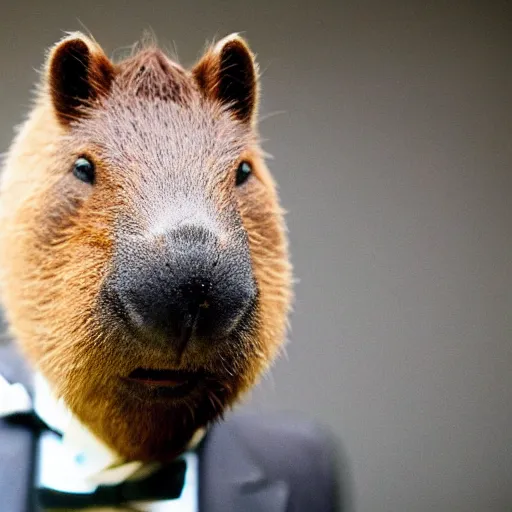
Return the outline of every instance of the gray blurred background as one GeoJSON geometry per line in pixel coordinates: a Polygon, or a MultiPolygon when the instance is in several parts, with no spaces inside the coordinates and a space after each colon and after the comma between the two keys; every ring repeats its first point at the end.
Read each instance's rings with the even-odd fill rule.
{"type": "Polygon", "coordinates": [[[150,26],[166,47],[175,42],[182,64],[193,63],[207,40],[241,30],[257,54],[263,71],[262,115],[284,112],[264,120],[261,129],[287,211],[293,257],[299,283],[287,355],[254,393],[246,408],[297,411],[329,426],[340,442],[349,468],[354,508],[357,512],[390,511],[503,512],[512,510],[512,202],[512,101],[512,11],[505,2],[479,1],[340,2],[275,0],[243,1],[80,1],[41,0],[2,2],[0,24],[0,151],[4,151],[29,104],[30,91],[47,46],[62,37],[62,30],[89,29],[109,54],[133,42],[150,26]]]}

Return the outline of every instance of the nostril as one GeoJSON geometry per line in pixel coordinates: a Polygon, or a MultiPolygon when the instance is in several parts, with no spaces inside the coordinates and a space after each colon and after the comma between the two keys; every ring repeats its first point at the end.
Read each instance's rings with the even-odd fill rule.
{"type": "Polygon", "coordinates": [[[187,305],[189,313],[193,315],[197,313],[200,308],[206,308],[210,305],[208,303],[208,298],[211,286],[210,280],[201,279],[203,280],[193,280],[182,286],[182,295],[187,305]]]}

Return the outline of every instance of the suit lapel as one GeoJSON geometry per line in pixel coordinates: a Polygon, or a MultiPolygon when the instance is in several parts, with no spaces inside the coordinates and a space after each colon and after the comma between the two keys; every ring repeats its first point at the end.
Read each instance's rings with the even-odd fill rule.
{"type": "MultiPolygon", "coordinates": [[[[33,487],[33,477],[36,442],[35,436],[30,430],[20,426],[13,426],[0,418],[0,478],[0,485],[1,507],[2,512],[26,512],[35,510],[33,487]]],[[[11,382],[22,382],[26,387],[30,385],[30,374],[23,360],[17,352],[13,343],[0,345],[0,373],[11,382]]]]}
{"type": "Polygon", "coordinates": [[[240,487],[234,486],[232,495],[233,511],[241,510],[255,512],[284,512],[288,499],[288,487],[286,483],[282,481],[271,482],[267,480],[262,480],[260,482],[240,487]]]}
{"type": "Polygon", "coordinates": [[[273,481],[267,476],[241,441],[229,422],[214,426],[207,436],[200,450],[200,512],[233,512],[237,511],[252,512],[285,512],[289,495],[288,485],[283,481],[273,481]]]}

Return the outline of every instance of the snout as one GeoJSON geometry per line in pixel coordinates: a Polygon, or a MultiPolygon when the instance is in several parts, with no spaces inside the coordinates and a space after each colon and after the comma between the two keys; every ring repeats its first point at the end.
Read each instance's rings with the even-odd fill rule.
{"type": "Polygon", "coordinates": [[[248,248],[245,242],[227,244],[221,242],[216,234],[200,226],[187,225],[153,239],[124,246],[116,259],[116,268],[107,283],[108,293],[127,328],[148,338],[163,339],[180,353],[192,339],[204,340],[210,343],[217,343],[228,338],[232,332],[243,324],[249,322],[256,304],[257,292],[248,248]]]}

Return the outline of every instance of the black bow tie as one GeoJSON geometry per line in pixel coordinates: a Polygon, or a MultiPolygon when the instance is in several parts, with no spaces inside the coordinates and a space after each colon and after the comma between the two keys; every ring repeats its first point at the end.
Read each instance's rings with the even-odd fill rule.
{"type": "Polygon", "coordinates": [[[135,501],[148,501],[178,499],[182,492],[185,478],[186,464],[185,460],[177,460],[144,479],[131,481],[126,481],[116,485],[108,486],[99,486],[93,493],[83,494],[62,492],[44,488],[38,489],[39,502],[43,508],[53,509],[66,508],[77,509],[95,506],[116,506],[135,501]]]}
{"type": "MultiPolygon", "coordinates": [[[[117,506],[134,501],[151,501],[177,499],[181,494],[185,483],[186,462],[182,459],[177,459],[149,476],[139,480],[128,480],[115,485],[99,485],[93,493],[69,493],[46,488],[37,489],[38,500],[43,509],[79,509],[97,506],[117,506]]],[[[26,426],[38,434],[46,430],[50,430],[60,436],[62,435],[52,429],[32,411],[17,413],[5,418],[12,423],[26,426]]]]}

